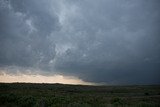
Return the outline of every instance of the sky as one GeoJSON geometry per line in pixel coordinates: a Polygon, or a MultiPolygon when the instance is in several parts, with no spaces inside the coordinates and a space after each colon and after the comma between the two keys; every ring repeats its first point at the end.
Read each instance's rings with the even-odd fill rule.
{"type": "Polygon", "coordinates": [[[0,82],[37,82],[38,79],[39,82],[77,84],[107,84],[111,85],[116,84],[116,85],[127,84],[160,84],[160,0],[0,0],[0,82]]]}

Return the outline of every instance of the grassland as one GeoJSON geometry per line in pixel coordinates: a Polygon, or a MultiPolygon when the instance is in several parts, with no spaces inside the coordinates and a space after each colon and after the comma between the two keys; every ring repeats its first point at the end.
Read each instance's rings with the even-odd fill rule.
{"type": "Polygon", "coordinates": [[[160,107],[160,85],[142,86],[89,86],[75,85],[53,84],[42,84],[22,83],[0,83],[0,107],[160,107]]]}

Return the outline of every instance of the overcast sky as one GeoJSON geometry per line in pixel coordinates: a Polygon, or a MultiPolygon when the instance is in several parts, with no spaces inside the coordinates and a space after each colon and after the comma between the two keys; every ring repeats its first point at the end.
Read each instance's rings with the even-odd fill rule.
{"type": "Polygon", "coordinates": [[[42,75],[58,74],[74,76],[88,82],[112,84],[160,84],[160,9],[160,0],[0,0],[0,66],[1,72],[8,72],[13,74],[18,72],[23,73],[29,72],[34,74],[36,70],[39,70],[42,75]]]}

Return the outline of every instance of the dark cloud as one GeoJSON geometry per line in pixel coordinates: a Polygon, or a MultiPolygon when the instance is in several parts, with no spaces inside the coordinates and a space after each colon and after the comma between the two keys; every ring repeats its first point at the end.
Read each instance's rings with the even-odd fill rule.
{"type": "Polygon", "coordinates": [[[98,1],[94,0],[71,0],[53,1],[49,0],[45,1],[41,0],[2,0],[0,3],[0,43],[0,66],[10,66],[31,67],[40,69],[49,72],[63,73],[67,75],[75,75],[87,81],[102,82],[113,84],[159,84],[160,82],[159,75],[160,77],[160,35],[160,16],[159,7],[160,3],[159,0],[129,0],[131,1],[123,0],[119,1],[115,0],[102,0],[98,1]]]}
{"type": "Polygon", "coordinates": [[[42,9],[42,7],[45,8],[42,1],[33,1],[33,2],[29,0],[28,1],[24,0],[14,0],[8,1],[6,0],[2,1],[5,6],[1,6],[0,12],[1,16],[0,21],[1,25],[0,26],[1,30],[0,35],[0,44],[1,42],[0,49],[0,65],[2,66],[6,65],[8,66],[12,65],[21,66],[25,66],[23,67],[30,66],[28,67],[35,66],[42,67],[45,65],[46,67],[49,63],[49,61],[53,59],[55,55],[55,44],[51,42],[49,38],[52,31],[57,30],[59,25],[58,19],[56,15],[52,14],[51,16],[46,9],[42,9]]]}
{"type": "MultiPolygon", "coordinates": [[[[159,64],[160,66],[160,42],[159,44],[160,38],[159,39],[160,29],[159,23],[160,15],[158,6],[159,1],[121,1],[102,0],[100,1],[88,1],[72,2],[72,9],[75,9],[76,18],[68,16],[66,20],[72,28],[72,34],[68,35],[71,39],[72,46],[63,54],[58,57],[56,61],[56,68],[61,70],[66,73],[77,74],[88,81],[92,80],[93,81],[113,83],[130,83],[134,84],[153,83],[159,83],[160,69],[159,64]]],[[[69,31],[66,33],[70,33],[69,31]]]]}

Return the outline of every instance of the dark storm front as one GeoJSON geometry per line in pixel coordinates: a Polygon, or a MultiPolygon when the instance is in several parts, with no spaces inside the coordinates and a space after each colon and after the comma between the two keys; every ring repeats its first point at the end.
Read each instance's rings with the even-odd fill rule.
{"type": "Polygon", "coordinates": [[[108,84],[160,84],[160,35],[160,0],[85,0],[0,0],[0,72],[4,72],[12,74],[16,74],[18,72],[23,74],[28,73],[34,74],[38,71],[38,74],[59,74],[75,76],[87,82],[92,82],[97,83],[102,82],[108,84]]]}

